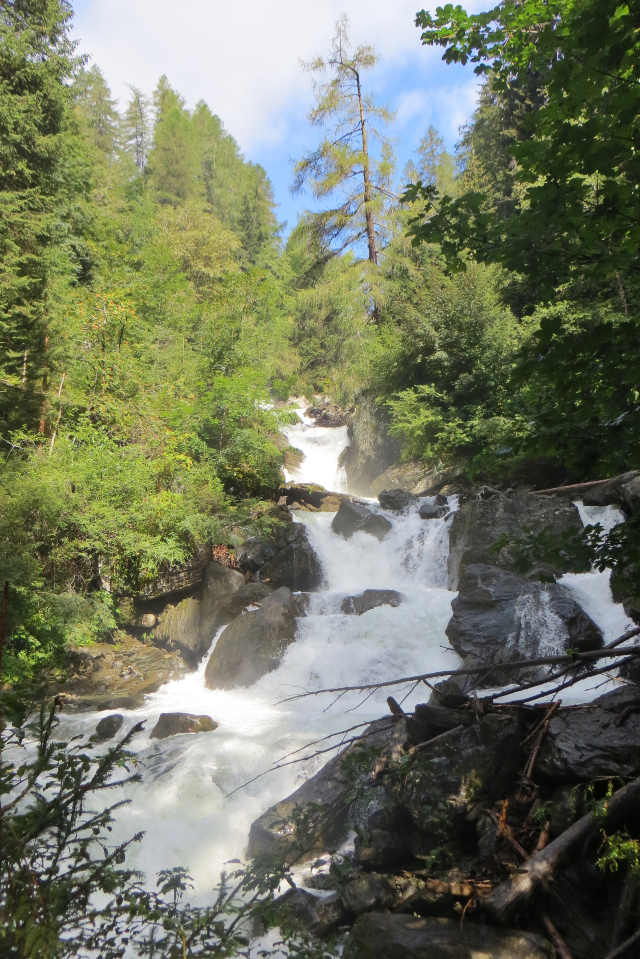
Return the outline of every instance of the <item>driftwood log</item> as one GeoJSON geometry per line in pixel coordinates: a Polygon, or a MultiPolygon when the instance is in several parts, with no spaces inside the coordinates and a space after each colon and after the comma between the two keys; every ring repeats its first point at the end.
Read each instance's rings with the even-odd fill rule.
{"type": "Polygon", "coordinates": [[[526,904],[536,892],[547,887],[580,853],[586,840],[602,826],[614,823],[640,802],[640,778],[637,778],[614,793],[607,803],[605,814],[601,817],[596,817],[590,813],[584,816],[542,850],[536,853],[507,880],[496,887],[482,901],[482,905],[498,923],[506,923],[514,912],[526,904]]]}

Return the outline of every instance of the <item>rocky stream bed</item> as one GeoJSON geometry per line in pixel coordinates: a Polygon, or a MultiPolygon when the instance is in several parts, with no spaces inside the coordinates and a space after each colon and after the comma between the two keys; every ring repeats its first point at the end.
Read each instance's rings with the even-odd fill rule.
{"type": "Polygon", "coordinates": [[[278,521],[269,537],[246,542],[232,558],[236,568],[205,558],[158,594],[124,602],[126,635],[118,646],[91,647],[73,654],[73,675],[63,688],[66,724],[75,732],[96,734],[104,741],[146,718],[146,728],[133,742],[145,769],[141,791],[117,825],[125,834],[135,821],[149,832],[137,863],[151,873],[156,865],[188,864],[203,898],[228,859],[241,856],[278,856],[291,864],[294,886],[277,902],[283,916],[322,937],[338,937],[348,959],[543,959],[584,959],[639,953],[613,951],[636,934],[639,915],[625,865],[612,872],[597,864],[608,851],[605,836],[625,830],[631,840],[640,836],[640,695],[633,660],[619,671],[607,658],[573,663],[571,677],[580,681],[555,696],[553,667],[537,660],[568,654],[604,657],[603,648],[636,625],[610,594],[607,572],[573,575],[547,564],[519,573],[513,548],[490,548],[527,530],[563,533],[587,521],[616,522],[640,508],[640,479],[633,473],[588,492],[576,506],[570,494],[459,488],[445,475],[419,490],[410,471],[373,501],[359,457],[359,499],[348,492],[343,449],[354,436],[335,407],[295,426],[287,439],[304,453],[272,513],[278,521]],[[378,689],[375,684],[440,671],[452,675],[378,689]],[[540,683],[530,694],[504,696],[505,685],[540,683]],[[334,705],[319,691],[347,687],[334,705]]]}

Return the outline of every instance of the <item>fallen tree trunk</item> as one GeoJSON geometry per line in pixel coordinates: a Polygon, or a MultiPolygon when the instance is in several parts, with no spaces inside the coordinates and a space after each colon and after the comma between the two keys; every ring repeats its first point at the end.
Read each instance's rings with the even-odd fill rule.
{"type": "Polygon", "coordinates": [[[483,906],[496,921],[503,924],[538,891],[547,887],[579,854],[586,840],[602,826],[611,824],[622,817],[640,801],[640,777],[621,788],[607,801],[605,816],[595,817],[590,813],[584,816],[543,849],[535,854],[507,880],[496,887],[482,901],[483,906]]]}

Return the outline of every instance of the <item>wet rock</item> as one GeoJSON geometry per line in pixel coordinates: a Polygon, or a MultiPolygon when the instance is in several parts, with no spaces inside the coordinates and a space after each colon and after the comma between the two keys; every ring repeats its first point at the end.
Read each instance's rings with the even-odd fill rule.
{"type": "Polygon", "coordinates": [[[304,591],[317,589],[322,585],[324,578],[322,565],[309,541],[306,528],[300,524],[296,524],[293,534],[288,544],[260,569],[259,575],[261,580],[266,581],[276,587],[287,587],[294,591],[304,591]]]}
{"type": "Polygon", "coordinates": [[[306,484],[295,484],[288,487],[283,487],[281,491],[284,499],[284,504],[292,509],[299,508],[303,510],[312,511],[337,512],[342,501],[351,501],[352,497],[348,494],[338,493],[327,490],[319,484],[304,483],[306,484]]]}
{"type": "Polygon", "coordinates": [[[122,714],[112,714],[102,718],[97,724],[95,732],[95,737],[100,741],[106,741],[115,737],[121,728],[124,720],[122,714]]]}
{"type": "Polygon", "coordinates": [[[583,492],[581,497],[585,506],[605,506],[612,505],[622,509],[628,514],[632,515],[640,510],[640,471],[631,471],[615,477],[605,484],[594,487],[583,492]]]}
{"type": "Polygon", "coordinates": [[[393,607],[399,606],[404,598],[402,594],[394,590],[383,590],[371,589],[358,596],[347,597],[343,600],[340,608],[342,613],[357,615],[361,615],[370,610],[385,605],[393,607]]]}
{"type": "Polygon", "coordinates": [[[439,918],[423,918],[401,914],[369,913],[358,918],[348,938],[344,953],[345,959],[555,959],[555,950],[547,941],[535,935],[517,930],[497,929],[468,922],[461,924],[459,920],[439,918]]]}
{"type": "Polygon", "coordinates": [[[353,411],[351,410],[345,410],[334,404],[330,404],[311,407],[304,412],[307,416],[315,420],[317,426],[333,428],[341,427],[347,425],[353,411]]]}
{"type": "Polygon", "coordinates": [[[293,521],[290,511],[286,506],[278,506],[269,511],[269,517],[275,522],[269,533],[264,536],[250,538],[235,550],[235,559],[242,572],[257,573],[263,565],[272,559],[279,551],[287,546],[296,536],[296,525],[293,521]]]}
{"type": "Polygon", "coordinates": [[[454,515],[450,532],[450,550],[448,560],[449,589],[457,589],[459,574],[465,566],[473,564],[492,565],[507,569],[513,568],[513,550],[505,546],[497,556],[489,553],[489,549],[503,534],[514,539],[522,539],[525,526],[536,534],[549,527],[554,534],[560,534],[573,528],[582,529],[582,523],[577,508],[562,498],[529,494],[514,495],[497,495],[488,500],[475,499],[466,501],[454,515]]]}
{"type": "Polygon", "coordinates": [[[441,733],[455,728],[460,725],[470,726],[477,720],[472,710],[448,708],[431,704],[416,704],[413,717],[409,716],[405,719],[409,740],[414,744],[425,742],[441,733]]]}
{"type": "Polygon", "coordinates": [[[342,902],[346,911],[357,916],[373,910],[384,910],[392,912],[412,912],[419,909],[421,915],[437,910],[438,915],[450,915],[453,919],[461,907],[473,894],[473,886],[468,882],[447,882],[431,878],[427,879],[405,872],[398,874],[382,874],[369,872],[361,874],[344,886],[341,893],[342,902]]]}
{"type": "Polygon", "coordinates": [[[640,698],[636,689],[635,696],[620,697],[616,691],[580,709],[563,711],[556,715],[551,721],[536,763],[535,772],[560,782],[574,782],[613,777],[633,777],[640,771],[640,698]],[[625,712],[624,701],[639,710],[627,716],[619,726],[617,721],[625,712]]]}
{"type": "Polygon", "coordinates": [[[447,636],[453,648],[462,656],[477,656],[484,673],[483,685],[504,685],[507,680],[532,680],[544,677],[550,671],[544,666],[520,670],[514,675],[487,670],[487,662],[503,665],[513,661],[562,654],[569,649],[577,649],[582,652],[601,648],[603,644],[602,632],[577,603],[566,588],[557,584],[542,584],[494,566],[476,564],[463,567],[459,577],[458,595],[452,602],[452,617],[446,629],[447,636]]]}
{"type": "Polygon", "coordinates": [[[265,599],[274,592],[274,587],[269,583],[264,583],[260,581],[248,581],[220,604],[215,620],[214,632],[222,626],[230,622],[251,607],[256,606],[261,606],[265,599]]]}
{"type": "Polygon", "coordinates": [[[351,502],[343,502],[332,522],[332,530],[348,539],[357,532],[364,532],[376,537],[381,541],[392,526],[391,522],[379,514],[373,512],[361,503],[351,502]]]}
{"type": "Polygon", "coordinates": [[[183,713],[161,713],[159,719],[150,735],[150,739],[164,739],[175,735],[213,731],[218,728],[218,724],[208,716],[183,713]]]}
{"type": "Polygon", "coordinates": [[[284,447],[283,454],[285,468],[290,472],[296,472],[304,459],[304,455],[302,451],[292,446],[284,447]]]}
{"type": "Polygon", "coordinates": [[[382,508],[399,513],[407,512],[417,501],[417,497],[408,491],[399,488],[390,490],[382,490],[378,495],[378,500],[382,508]]]}
{"type": "Polygon", "coordinates": [[[395,831],[373,828],[356,836],[354,847],[354,860],[365,868],[379,869],[390,868],[398,865],[410,857],[411,847],[409,837],[402,831],[395,831]]]}
{"type": "Polygon", "coordinates": [[[208,688],[215,689],[221,688],[226,689],[236,686],[250,686],[268,672],[277,668],[287,648],[295,640],[296,620],[291,591],[285,587],[281,587],[264,600],[260,609],[243,614],[224,629],[207,664],[205,675],[205,682],[208,688]]]}
{"type": "MultiPolygon", "coordinates": [[[[421,503],[418,511],[421,518],[425,520],[441,518],[447,514],[449,510],[448,505],[435,502],[429,503],[421,503]]],[[[438,496],[434,499],[437,500],[438,496]]]]}
{"type": "Polygon", "coordinates": [[[324,897],[320,897],[300,888],[291,888],[283,895],[277,898],[273,903],[280,925],[284,924],[298,926],[308,930],[314,935],[321,937],[327,936],[336,929],[343,919],[344,915],[344,909],[338,895],[334,893],[324,897]]]}
{"type": "Polygon", "coordinates": [[[481,802],[487,804],[504,795],[509,789],[522,761],[522,730],[517,720],[510,716],[490,714],[471,726],[446,732],[422,749],[412,770],[392,791],[393,798],[408,810],[415,824],[433,846],[456,836],[470,812],[481,802]]]}
{"type": "Polygon", "coordinates": [[[153,631],[154,643],[167,649],[177,649],[190,665],[195,666],[199,660],[208,650],[212,637],[201,629],[201,601],[193,598],[186,598],[176,605],[168,605],[158,618],[158,624],[153,631]]]}
{"type": "MultiPolygon", "coordinates": [[[[446,468],[434,469],[426,469],[423,462],[406,462],[390,467],[377,477],[371,481],[371,488],[376,496],[383,489],[391,490],[398,489],[405,490],[418,497],[429,496],[440,492],[445,486],[458,485],[461,478],[461,471],[459,466],[455,465],[446,468]]],[[[459,488],[452,491],[459,492],[459,488]]]]}
{"type": "MultiPolygon", "coordinates": [[[[344,839],[347,831],[348,808],[344,800],[352,785],[342,766],[343,762],[354,754],[355,748],[353,744],[328,763],[290,796],[271,807],[252,824],[249,839],[249,855],[276,855],[289,862],[299,857],[337,848],[344,839]]],[[[397,759],[403,754],[402,745],[406,740],[406,729],[403,721],[395,723],[386,717],[369,725],[361,740],[364,745],[381,748],[380,764],[388,758],[397,759]]]]}
{"type": "MultiPolygon", "coordinates": [[[[358,495],[372,496],[371,482],[387,469],[400,461],[401,453],[401,443],[387,433],[389,419],[386,413],[367,400],[362,400],[351,417],[348,427],[349,445],[342,456],[340,465],[344,466],[347,474],[349,489],[358,495]]],[[[377,494],[384,487],[380,485],[373,495],[377,494]]]]}
{"type": "Polygon", "coordinates": [[[52,686],[52,694],[62,693],[66,694],[65,709],[125,709],[136,708],[142,705],[145,695],[155,691],[166,682],[182,678],[190,669],[178,652],[170,652],[142,642],[124,633],[118,633],[118,647],[107,644],[98,644],[71,651],[68,655],[68,667],[71,674],[67,681],[52,686]]]}

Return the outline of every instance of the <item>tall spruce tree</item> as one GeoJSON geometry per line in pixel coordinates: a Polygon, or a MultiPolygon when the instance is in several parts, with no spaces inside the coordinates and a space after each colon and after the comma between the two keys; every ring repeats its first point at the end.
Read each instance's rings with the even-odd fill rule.
{"type": "Polygon", "coordinates": [[[200,173],[200,154],[197,132],[189,113],[185,108],[185,101],[169,84],[167,77],[162,76],[153,95],[155,114],[155,124],[152,149],[148,161],[148,173],[159,200],[175,204],[194,198],[202,192],[200,173]]]}
{"type": "Polygon", "coordinates": [[[44,431],[50,355],[49,321],[60,260],[66,256],[62,210],[74,189],[73,177],[78,173],[75,154],[80,140],[74,136],[72,105],[74,94],[72,82],[81,62],[68,35],[71,10],[66,0],[8,0],[0,6],[0,413],[7,426],[36,424],[44,431]]]}
{"type": "Polygon", "coordinates": [[[123,145],[126,151],[130,153],[140,172],[143,172],[147,162],[150,147],[151,129],[150,106],[149,100],[137,87],[129,86],[131,97],[128,104],[121,122],[121,136],[123,145]]]}
{"type": "Polygon", "coordinates": [[[371,138],[385,143],[385,138],[375,123],[386,125],[395,115],[386,107],[377,105],[374,97],[363,88],[363,74],[378,63],[378,55],[371,45],[359,45],[353,50],[349,37],[349,25],[346,15],[338,20],[329,55],[318,57],[303,66],[309,73],[323,75],[329,70],[333,76],[327,81],[314,81],[315,104],[308,116],[311,125],[326,130],[326,134],[316,149],[306,155],[295,165],[293,191],[298,193],[308,186],[316,200],[340,195],[339,204],[319,213],[308,213],[306,219],[311,230],[318,238],[325,254],[341,251],[365,239],[369,261],[376,265],[379,242],[379,212],[385,197],[386,162],[378,163],[371,151],[371,138]]]}

